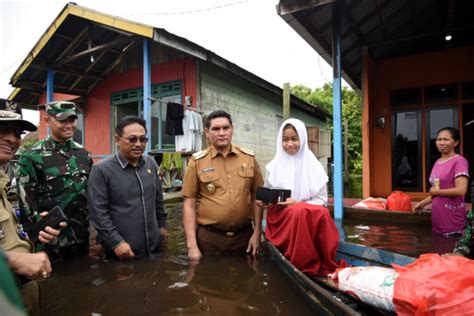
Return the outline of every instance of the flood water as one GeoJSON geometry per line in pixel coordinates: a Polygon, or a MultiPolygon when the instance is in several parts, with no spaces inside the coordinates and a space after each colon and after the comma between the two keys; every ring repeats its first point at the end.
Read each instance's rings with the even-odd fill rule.
{"type": "MultiPolygon", "coordinates": [[[[155,258],[145,258],[126,262],[113,260],[96,262],[86,257],[60,262],[54,265],[53,277],[41,283],[42,297],[42,309],[44,315],[219,315],[311,315],[317,314],[293,287],[269,256],[262,254],[256,260],[243,256],[207,256],[196,266],[190,266],[188,261],[185,238],[181,223],[182,202],[166,206],[170,217],[168,222],[170,234],[166,251],[155,258]]],[[[439,240],[434,240],[429,226],[404,225],[400,227],[387,223],[345,220],[343,224],[344,238],[348,241],[417,257],[420,253],[436,251],[440,246],[439,240]]]]}
{"type": "Polygon", "coordinates": [[[420,225],[410,224],[396,225],[389,223],[377,221],[363,220],[350,220],[344,220],[343,226],[345,241],[372,247],[402,254],[413,257],[417,257],[421,254],[426,253],[445,253],[452,252],[456,242],[460,238],[452,238],[437,234],[431,232],[431,225],[420,225]]]}
{"type": "Polygon", "coordinates": [[[115,260],[95,262],[86,257],[55,263],[53,277],[41,283],[42,299],[42,310],[44,315],[269,315],[314,315],[315,313],[291,285],[275,264],[263,254],[256,260],[243,256],[207,256],[196,266],[189,265],[184,234],[181,225],[181,203],[168,205],[170,238],[167,251],[154,258],[144,258],[127,262],[120,262],[115,260]]]}

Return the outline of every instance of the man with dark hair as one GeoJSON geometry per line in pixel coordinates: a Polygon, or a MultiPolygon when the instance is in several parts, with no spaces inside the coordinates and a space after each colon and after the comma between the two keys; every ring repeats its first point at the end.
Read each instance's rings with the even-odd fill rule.
{"type": "MultiPolygon", "coordinates": [[[[22,119],[21,114],[21,109],[19,105],[8,100],[0,99],[0,167],[0,212],[0,248],[4,249],[8,265],[15,272],[17,283],[21,286],[21,290],[26,309],[29,315],[39,315],[39,287],[36,279],[45,279],[51,274],[51,265],[47,255],[43,252],[32,253],[34,248],[22,226],[18,224],[18,210],[13,209],[7,195],[7,188],[10,181],[8,177],[3,170],[11,160],[21,143],[21,136],[24,131],[35,131],[36,127],[31,123],[22,119]]],[[[60,231],[47,226],[44,230],[40,231],[38,238],[41,243],[45,244],[49,243],[59,235],[60,231]]],[[[42,217],[47,213],[41,213],[42,217]]],[[[63,227],[67,223],[62,223],[63,227]]]]}
{"type": "Polygon", "coordinates": [[[18,177],[18,183],[20,187],[20,192],[24,191],[24,195],[20,202],[21,216],[20,221],[26,228],[40,219],[39,214],[44,211],[49,211],[56,206],[60,206],[68,218],[68,227],[63,230],[57,240],[45,250],[55,259],[80,255],[86,253],[88,249],[89,235],[88,231],[89,225],[86,190],[89,173],[92,162],[89,152],[72,139],[75,131],[78,117],[74,103],[66,101],[56,101],[45,104],[46,115],[42,118],[50,129],[50,133],[45,139],[38,142],[30,149],[23,152],[19,160],[18,177]]]}
{"type": "Polygon", "coordinates": [[[231,144],[233,132],[231,116],[223,111],[216,111],[209,114],[205,124],[205,133],[211,144],[209,148],[194,154],[188,165],[184,180],[182,192],[184,197],[183,212],[183,222],[186,235],[188,250],[188,257],[192,262],[200,259],[203,253],[251,253],[255,255],[259,251],[262,215],[261,209],[255,202],[256,187],[263,184],[261,172],[253,153],[246,149],[231,144]],[[253,216],[254,226],[252,229],[251,220],[253,216]]]}
{"type": "Polygon", "coordinates": [[[117,123],[115,139],[119,149],[116,154],[95,164],[92,169],[88,185],[89,206],[91,219],[91,223],[96,229],[98,233],[97,240],[103,245],[108,256],[114,256],[123,259],[155,253],[161,250],[161,246],[168,234],[166,227],[166,214],[164,209],[163,194],[160,180],[158,174],[158,166],[153,158],[143,155],[148,140],[145,120],[135,116],[126,116],[117,123]]]}
{"type": "Polygon", "coordinates": [[[211,112],[206,118],[205,125],[205,127],[209,129],[211,125],[211,121],[216,118],[226,118],[231,126],[233,126],[232,119],[230,114],[226,112],[221,110],[211,112]]]}

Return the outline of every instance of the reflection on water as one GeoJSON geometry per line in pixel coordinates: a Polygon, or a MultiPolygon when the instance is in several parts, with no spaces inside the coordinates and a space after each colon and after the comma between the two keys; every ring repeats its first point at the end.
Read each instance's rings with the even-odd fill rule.
{"type": "Polygon", "coordinates": [[[115,260],[95,262],[85,257],[56,264],[53,276],[41,284],[42,294],[42,307],[44,315],[188,315],[194,314],[213,315],[311,315],[315,313],[296,292],[274,263],[263,255],[252,261],[250,257],[214,256],[207,256],[196,266],[190,266],[186,256],[186,246],[181,224],[181,203],[168,207],[170,215],[169,221],[170,237],[167,250],[164,254],[151,258],[144,258],[132,261],[120,262],[115,260]]]}
{"type": "Polygon", "coordinates": [[[343,227],[346,241],[386,250],[414,257],[418,257],[420,254],[429,252],[442,253],[452,252],[455,242],[460,238],[453,238],[433,233],[430,226],[403,224],[396,225],[384,222],[364,220],[363,221],[357,220],[349,219],[343,221],[343,227]]]}

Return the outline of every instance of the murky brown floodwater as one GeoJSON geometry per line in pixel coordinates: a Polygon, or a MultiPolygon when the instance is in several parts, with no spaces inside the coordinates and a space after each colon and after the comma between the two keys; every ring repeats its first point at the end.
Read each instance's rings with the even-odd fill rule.
{"type": "MultiPolygon", "coordinates": [[[[317,314],[293,287],[276,265],[264,253],[255,260],[245,257],[228,257],[207,256],[196,267],[191,267],[187,259],[185,238],[181,223],[181,203],[168,205],[170,238],[166,252],[154,258],[144,258],[130,262],[108,261],[95,262],[86,257],[62,262],[55,265],[53,277],[42,283],[42,306],[44,315],[223,315],[311,315],[317,314]]],[[[353,242],[417,257],[420,253],[437,251],[444,252],[450,251],[454,240],[442,237],[434,239],[429,226],[405,225],[401,227],[385,223],[376,222],[345,220],[343,226],[346,241],[353,242]],[[450,246],[446,247],[447,240],[450,246]]]]}
{"type": "Polygon", "coordinates": [[[201,263],[194,267],[189,266],[186,254],[185,238],[181,226],[181,202],[173,205],[168,205],[170,237],[167,252],[155,258],[145,258],[128,262],[120,262],[112,260],[107,262],[94,262],[85,257],[58,263],[53,267],[54,273],[52,277],[41,284],[42,294],[42,309],[44,315],[224,315],[314,315],[315,313],[291,285],[275,264],[264,255],[255,260],[245,257],[216,257],[207,256],[201,263]]]}
{"type": "Polygon", "coordinates": [[[344,220],[343,227],[346,241],[402,254],[418,258],[419,254],[432,252],[437,253],[443,253],[452,252],[455,242],[460,238],[450,238],[437,234],[431,233],[431,226],[425,225],[416,225],[412,224],[396,225],[384,222],[373,221],[363,220],[365,221],[355,220],[344,220]]]}

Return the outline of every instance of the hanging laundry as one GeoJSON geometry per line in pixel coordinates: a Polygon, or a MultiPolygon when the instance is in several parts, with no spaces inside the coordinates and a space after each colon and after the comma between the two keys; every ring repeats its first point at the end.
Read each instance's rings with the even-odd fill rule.
{"type": "Polygon", "coordinates": [[[200,114],[194,111],[186,110],[184,118],[182,122],[183,131],[183,135],[175,136],[175,145],[176,151],[185,152],[189,152],[200,151],[202,148],[202,139],[203,129],[202,118],[200,114]]]}
{"type": "Polygon", "coordinates": [[[184,113],[183,106],[178,103],[169,102],[167,105],[166,117],[165,126],[165,133],[172,135],[183,135],[183,127],[182,122],[184,117],[184,113]]]}

